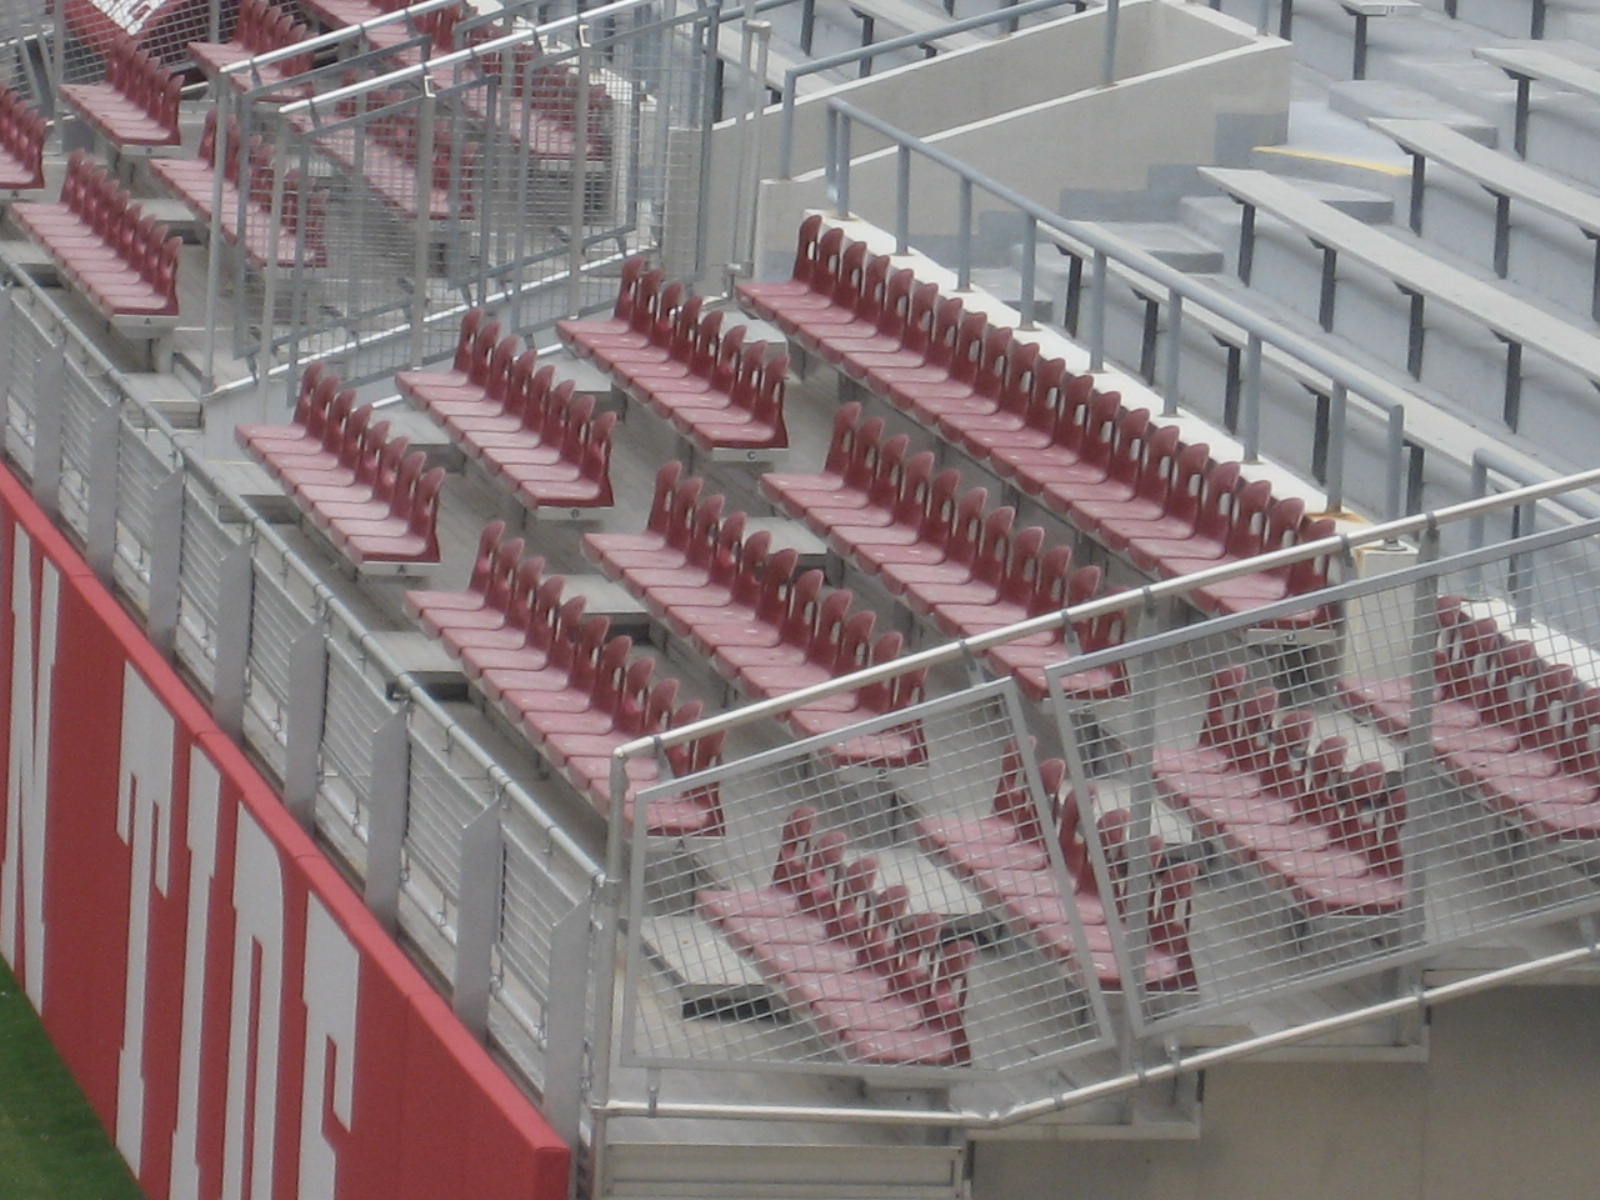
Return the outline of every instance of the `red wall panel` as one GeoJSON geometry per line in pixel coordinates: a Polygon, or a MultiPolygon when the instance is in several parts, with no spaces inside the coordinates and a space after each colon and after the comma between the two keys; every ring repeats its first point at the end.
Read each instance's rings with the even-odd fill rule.
{"type": "Polygon", "coordinates": [[[7,764],[0,827],[0,944],[73,1072],[151,1197],[295,1198],[516,1197],[531,1200],[566,1197],[568,1150],[386,935],[235,745],[227,739],[11,475],[0,470],[0,760],[7,764]]]}

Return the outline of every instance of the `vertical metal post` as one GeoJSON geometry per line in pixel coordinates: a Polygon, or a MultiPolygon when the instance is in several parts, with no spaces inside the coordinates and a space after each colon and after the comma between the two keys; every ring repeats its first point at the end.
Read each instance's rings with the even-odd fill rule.
{"type": "Polygon", "coordinates": [[[1516,89],[1513,146],[1518,158],[1526,159],[1530,103],[1531,78],[1514,74],[1516,89]]]}
{"type": "Polygon", "coordinates": [[[456,954],[452,979],[452,1006],[455,1013],[472,1034],[481,1040],[487,1035],[489,1000],[492,982],[493,951],[499,928],[503,865],[503,855],[499,797],[471,820],[463,831],[458,891],[456,954]]]}
{"type": "MultiPolygon", "coordinates": [[[[628,785],[624,758],[613,756],[610,769],[610,805],[604,879],[595,902],[601,925],[595,934],[594,991],[591,1001],[594,1016],[589,1091],[591,1111],[601,1108],[610,1097],[613,1050],[615,1001],[622,914],[621,910],[626,868],[625,841],[628,832],[626,796],[628,785]]],[[[604,1163],[604,1126],[597,1113],[592,1124],[597,1173],[604,1163]]]]}
{"type": "Polygon", "coordinates": [[[177,628],[182,547],[185,474],[181,468],[167,475],[154,489],[150,509],[152,540],[149,550],[150,574],[147,607],[147,629],[151,642],[165,655],[171,656],[177,628]]]}
{"type": "Polygon", "coordinates": [[[964,292],[971,288],[972,254],[973,187],[971,179],[963,176],[959,182],[958,201],[958,279],[957,290],[964,292]]]}
{"type": "Polygon", "coordinates": [[[841,114],[838,133],[837,151],[839,158],[837,177],[837,194],[836,215],[842,219],[848,219],[850,212],[849,202],[850,198],[851,149],[852,121],[847,115],[841,114]]]}
{"type": "Polygon", "coordinates": [[[581,316],[583,277],[589,124],[590,120],[592,51],[586,29],[580,26],[575,30],[577,83],[574,118],[575,132],[573,151],[570,167],[569,226],[567,276],[567,300],[568,316],[575,317],[581,316]]]}
{"type": "Polygon", "coordinates": [[[1120,0],[1108,0],[1105,10],[1105,35],[1103,52],[1101,80],[1102,86],[1110,86],[1116,81],[1116,58],[1120,9],[1120,0]]]}
{"type": "MultiPolygon", "coordinates": [[[[206,275],[206,303],[202,377],[202,383],[207,394],[216,387],[215,364],[222,263],[227,243],[222,234],[222,213],[227,150],[230,141],[229,128],[233,102],[231,85],[217,88],[215,138],[213,147],[211,205],[206,275]]],[[[288,137],[287,131],[281,131],[278,140],[288,137]]]]}
{"type": "Polygon", "coordinates": [[[588,965],[594,947],[591,940],[592,920],[589,904],[579,903],[553,924],[550,942],[550,963],[561,965],[561,969],[550,971],[549,994],[545,1008],[547,1031],[542,1113],[556,1132],[569,1146],[579,1146],[583,1091],[583,1072],[587,1017],[591,1010],[588,988],[592,973],[590,969],[576,969],[576,964],[588,965]]]}
{"type": "Polygon", "coordinates": [[[1522,363],[1523,347],[1521,343],[1507,340],[1507,347],[1503,402],[1503,421],[1512,432],[1517,432],[1520,424],[1520,416],[1522,381],[1522,363]]]}
{"type": "Polygon", "coordinates": [[[1343,512],[1343,500],[1346,444],[1348,434],[1347,423],[1347,387],[1342,383],[1334,380],[1329,390],[1328,433],[1325,477],[1326,504],[1329,512],[1343,512]]]}
{"type": "Polygon", "coordinates": [[[1409,205],[1409,226],[1413,233],[1420,235],[1422,231],[1426,184],[1426,157],[1422,153],[1413,151],[1411,155],[1412,165],[1410,180],[1409,205]]]}
{"type": "Polygon", "coordinates": [[[1030,330],[1037,328],[1034,316],[1036,263],[1038,224],[1036,217],[1028,215],[1025,220],[1022,254],[1019,303],[1021,310],[1020,330],[1030,330]]]}
{"type": "Polygon", "coordinates": [[[1167,306],[1168,322],[1163,368],[1161,373],[1163,397],[1162,416],[1172,416],[1177,414],[1180,403],[1180,377],[1182,357],[1182,329],[1184,309],[1184,298],[1174,289],[1169,289],[1167,306]]]}
{"type": "Polygon", "coordinates": [[[364,886],[364,901],[386,930],[393,932],[397,927],[404,841],[409,795],[409,759],[408,712],[403,708],[388,717],[375,731],[370,748],[370,789],[366,815],[367,833],[367,868],[364,886]]]}
{"type": "Polygon", "coordinates": [[[1089,339],[1090,347],[1089,372],[1094,373],[1104,369],[1108,280],[1108,258],[1105,251],[1096,248],[1093,255],[1092,278],[1092,291],[1090,316],[1091,322],[1089,339]]]}
{"type": "Polygon", "coordinates": [[[1531,0],[1530,11],[1530,31],[1529,36],[1531,40],[1542,40],[1545,36],[1547,8],[1546,0],[1531,0]]]}
{"type": "Polygon", "coordinates": [[[801,19],[800,46],[803,53],[809,57],[812,53],[812,48],[815,19],[815,0],[801,0],[801,19]]]}
{"type": "Polygon", "coordinates": [[[1425,338],[1425,298],[1423,294],[1401,286],[1399,290],[1409,298],[1407,369],[1413,378],[1420,379],[1422,370],[1425,338]]]}
{"type": "Polygon", "coordinates": [[[1290,40],[1292,36],[1293,18],[1293,0],[1281,0],[1280,8],[1278,36],[1283,40],[1290,40]]]}
{"type": "Polygon", "coordinates": [[[1510,195],[1497,193],[1490,190],[1495,200],[1495,221],[1493,251],[1493,266],[1497,277],[1504,279],[1508,274],[1510,221],[1510,195]]]}
{"type": "Polygon", "coordinates": [[[1076,337],[1079,331],[1082,290],[1083,258],[1075,253],[1069,256],[1067,286],[1064,298],[1062,324],[1069,333],[1076,337]]]}
{"type": "Polygon", "coordinates": [[[1245,201],[1242,211],[1238,258],[1238,278],[1244,285],[1249,286],[1251,279],[1255,241],[1256,206],[1245,201]]]}
{"type": "Polygon", "coordinates": [[[744,160],[744,168],[747,173],[747,203],[748,239],[739,258],[753,274],[759,207],[759,193],[762,155],[765,144],[762,135],[766,107],[764,83],[768,66],[772,28],[770,21],[759,20],[748,23],[756,42],[756,59],[753,73],[750,78],[750,152],[744,160]]]}
{"type": "Polygon", "coordinates": [[[270,421],[277,415],[272,409],[270,372],[275,355],[274,348],[277,295],[281,270],[278,261],[281,251],[281,224],[288,138],[277,141],[274,154],[268,238],[268,252],[265,266],[260,339],[258,350],[258,401],[261,420],[270,421]]]}
{"type": "Polygon", "coordinates": [[[779,146],[779,177],[786,180],[792,178],[794,127],[794,117],[796,98],[797,78],[794,67],[785,72],[781,103],[782,107],[779,146]]]}
{"type": "MultiPolygon", "coordinates": [[[[908,254],[911,177],[911,152],[909,146],[901,145],[897,147],[897,182],[896,205],[896,255],[908,254]]],[[[1600,258],[1597,258],[1597,280],[1600,280],[1600,258]]]]}
{"type": "Polygon", "coordinates": [[[1357,12],[1355,16],[1355,28],[1352,71],[1352,79],[1361,81],[1365,78],[1367,63],[1368,15],[1357,12]]]}
{"type": "Polygon", "coordinates": [[[85,538],[87,561],[100,579],[109,586],[112,582],[116,550],[120,416],[120,396],[115,398],[95,416],[90,429],[89,468],[87,480],[87,514],[85,538]]]}
{"type": "Polygon", "coordinates": [[[1334,326],[1337,279],[1337,251],[1331,246],[1322,245],[1318,247],[1322,252],[1322,260],[1319,303],[1319,325],[1326,331],[1331,332],[1334,326]]]}
{"type": "Polygon", "coordinates": [[[250,532],[246,529],[241,540],[226,552],[219,566],[214,636],[215,658],[211,704],[213,716],[224,732],[235,738],[242,737],[245,689],[251,628],[253,569],[253,548],[250,532]]]}
{"type": "Polygon", "coordinates": [[[285,763],[283,785],[285,808],[308,831],[314,827],[316,798],[320,776],[319,759],[327,691],[327,648],[320,621],[316,621],[294,639],[289,652],[288,694],[294,698],[285,718],[285,763]]]}
{"type": "Polygon", "coordinates": [[[66,382],[66,346],[64,338],[61,343],[44,351],[46,360],[40,365],[35,385],[34,434],[31,492],[40,505],[54,518],[60,515],[59,497],[66,382]]]}
{"type": "Polygon", "coordinates": [[[61,99],[61,88],[66,82],[65,49],[68,33],[64,1],[53,4],[55,16],[55,26],[51,68],[54,76],[50,99],[58,148],[65,151],[66,133],[70,121],[66,104],[61,99]]]}
{"type": "Polygon", "coordinates": [[[1271,0],[1257,0],[1256,33],[1263,35],[1267,33],[1270,23],[1271,0]]]}
{"type": "Polygon", "coordinates": [[[428,307],[428,290],[433,230],[432,212],[434,185],[434,162],[436,143],[436,95],[431,75],[425,71],[421,79],[422,91],[417,123],[416,180],[416,226],[412,262],[413,282],[410,340],[410,366],[414,369],[422,366],[425,354],[428,307]]]}
{"type": "MultiPolygon", "coordinates": [[[[1520,627],[1531,625],[1533,618],[1532,606],[1534,575],[1531,555],[1519,554],[1511,555],[1507,565],[1507,589],[1512,601],[1515,624],[1520,627]]],[[[1526,538],[1536,533],[1537,502],[1517,505],[1513,512],[1513,538],[1526,538]]]]}
{"type": "MultiPolygon", "coordinates": [[[[1153,658],[1141,655],[1129,664],[1130,673],[1137,675],[1133,685],[1133,725],[1132,774],[1126,849],[1127,858],[1123,910],[1127,931],[1124,982],[1142,1001],[1149,941],[1151,899],[1156,893],[1150,835],[1154,832],[1156,795],[1153,758],[1157,742],[1157,712],[1160,681],[1153,658]]],[[[1148,603],[1141,613],[1138,623],[1140,634],[1154,634],[1159,629],[1159,613],[1148,603]]],[[[1086,830],[1093,823],[1084,821],[1086,830]]]]}
{"type": "Polygon", "coordinates": [[[1160,306],[1158,298],[1135,291],[1136,298],[1141,302],[1143,310],[1138,368],[1139,377],[1152,386],[1156,385],[1156,353],[1159,331],[1160,306]]]}
{"type": "Polygon", "coordinates": [[[1600,234],[1585,231],[1585,235],[1595,246],[1595,253],[1592,274],[1591,303],[1591,315],[1593,320],[1600,324],[1600,234]]]}
{"type": "Polygon", "coordinates": [[[1242,440],[1245,462],[1252,463],[1259,461],[1262,381],[1262,338],[1257,334],[1251,333],[1247,341],[1244,374],[1243,413],[1243,431],[1242,440]]]}
{"type": "Polygon", "coordinates": [[[1404,408],[1396,405],[1389,410],[1386,431],[1386,461],[1387,467],[1385,521],[1397,520],[1402,515],[1404,482],[1407,470],[1404,431],[1404,408]]]}
{"type": "MultiPolygon", "coordinates": [[[[1435,705],[1435,652],[1438,636],[1438,577],[1430,574],[1418,580],[1412,590],[1409,657],[1411,702],[1402,753],[1403,790],[1407,800],[1406,816],[1400,835],[1407,891],[1404,929],[1407,942],[1419,939],[1423,931],[1426,872],[1421,869],[1423,847],[1418,844],[1418,835],[1430,816],[1422,810],[1435,798],[1439,776],[1434,764],[1432,728],[1435,705]]],[[[1418,564],[1431,563],[1439,557],[1440,539],[1438,528],[1430,523],[1419,540],[1418,564]]]]}

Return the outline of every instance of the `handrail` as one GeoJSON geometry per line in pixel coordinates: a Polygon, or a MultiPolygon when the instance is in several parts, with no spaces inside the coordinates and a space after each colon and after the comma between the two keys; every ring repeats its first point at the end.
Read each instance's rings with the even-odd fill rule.
{"type": "MultiPolygon", "coordinates": [[[[488,55],[510,49],[550,34],[656,5],[659,0],[613,0],[615,2],[511,33],[475,46],[454,50],[439,56],[403,66],[391,72],[284,105],[278,110],[280,117],[291,118],[306,113],[318,106],[363,94],[374,88],[425,78],[436,72],[468,64],[488,55]]],[[[717,9],[718,5],[713,2],[696,5],[697,10],[717,9]]],[[[565,52],[552,52],[551,58],[565,52]]]]}
{"type": "MultiPolygon", "coordinates": [[[[1185,302],[1191,302],[1237,326],[1245,335],[1249,375],[1245,381],[1240,434],[1246,459],[1254,462],[1260,447],[1260,359],[1263,346],[1274,346],[1329,378],[1331,440],[1326,485],[1330,509],[1342,508],[1344,496],[1343,445],[1348,423],[1347,401],[1353,396],[1386,422],[1387,496],[1383,515],[1390,520],[1403,514],[1407,443],[1439,445],[1428,431],[1407,432],[1405,420],[1406,401],[1418,396],[1324,345],[1275,321],[1249,305],[1177,269],[1099,225],[1065,218],[955,158],[948,152],[841,99],[828,99],[830,152],[824,170],[840,216],[849,213],[850,126],[856,122],[885,136],[900,159],[895,235],[898,250],[906,249],[909,220],[909,155],[914,152],[957,175],[964,213],[970,214],[973,189],[979,189],[1017,210],[1027,219],[1022,276],[1024,321],[1032,310],[1035,243],[1040,232],[1087,248],[1094,265],[1094,300],[1089,341],[1091,372],[1103,368],[1107,275],[1113,259],[1166,289],[1172,309],[1171,327],[1177,328],[1185,302]]],[[[960,285],[965,288],[971,275],[971,221],[957,231],[960,285]]],[[[1179,354],[1168,351],[1163,382],[1169,414],[1176,412],[1179,354]]],[[[1179,339],[1169,334],[1169,347],[1176,347],[1179,339]]]]}
{"type": "Polygon", "coordinates": [[[269,66],[278,61],[340,44],[373,29],[406,20],[455,5],[460,0],[419,0],[419,2],[364,21],[330,30],[287,46],[280,47],[229,63],[220,68],[218,74],[227,76],[239,73],[248,68],[269,66]]]}
{"type": "MultiPolygon", "coordinates": [[[[786,71],[782,98],[783,114],[780,137],[780,178],[792,178],[793,129],[797,82],[799,78],[863,60],[869,61],[882,53],[924,45],[945,36],[1008,21],[1037,12],[1070,4],[1081,14],[1090,0],[1027,0],[1027,2],[956,20],[932,32],[903,35],[848,51],[817,58],[786,71]]],[[[777,0],[785,4],[791,0],[777,0]]]]}
{"type": "MultiPolygon", "coordinates": [[[[324,582],[272,525],[246,506],[239,506],[252,539],[268,547],[299,576],[316,597],[322,611],[311,614],[314,619],[335,619],[357,635],[356,645],[403,689],[407,700],[441,726],[453,731],[454,741],[549,839],[593,880],[603,876],[599,863],[529,796],[521,784],[514,780],[383,646],[368,627],[324,582]]],[[[186,442],[163,414],[140,398],[123,372],[91,341],[75,336],[79,330],[41,286],[25,272],[9,269],[10,286],[21,286],[70,339],[114,393],[110,403],[131,406],[139,412],[142,426],[162,436],[177,456],[186,475],[201,480],[210,489],[221,492],[204,458],[186,442]]]]}
{"type": "Polygon", "coordinates": [[[1462,520],[1470,520],[1492,511],[1517,508],[1539,500],[1600,484],[1600,467],[1585,472],[1404,517],[1350,533],[1340,533],[1247,559],[1105,596],[1072,607],[909,654],[829,680],[625,743],[613,751],[614,764],[638,754],[689,742],[712,733],[723,732],[834,695],[851,691],[916,670],[967,660],[991,648],[1027,636],[1054,631],[1074,623],[1188,594],[1196,588],[1334,553],[1345,554],[1359,546],[1397,542],[1410,535],[1462,520]]]}

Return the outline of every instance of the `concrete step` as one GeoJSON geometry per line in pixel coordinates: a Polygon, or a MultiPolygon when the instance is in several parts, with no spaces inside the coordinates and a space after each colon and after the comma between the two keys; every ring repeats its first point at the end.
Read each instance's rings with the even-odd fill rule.
{"type": "Polygon", "coordinates": [[[1328,105],[1334,112],[1363,121],[1376,117],[1424,119],[1440,122],[1487,146],[1494,147],[1499,143],[1497,125],[1426,92],[1400,84],[1371,79],[1333,84],[1328,91],[1328,105]]]}
{"type": "Polygon", "coordinates": [[[1202,239],[1181,225],[1169,222],[1100,222],[1104,228],[1127,240],[1176,269],[1191,273],[1211,273],[1222,269],[1223,255],[1215,244],[1202,239]]]}
{"type": "MultiPolygon", "coordinates": [[[[691,1144],[615,1140],[607,1144],[605,1177],[595,1191],[597,1200],[644,1198],[651,1200],[831,1200],[959,1200],[964,1194],[964,1150],[958,1146],[828,1143],[699,1142],[691,1144]]],[[[758,1128],[745,1123],[744,1134],[759,1136],[758,1128]]]]}

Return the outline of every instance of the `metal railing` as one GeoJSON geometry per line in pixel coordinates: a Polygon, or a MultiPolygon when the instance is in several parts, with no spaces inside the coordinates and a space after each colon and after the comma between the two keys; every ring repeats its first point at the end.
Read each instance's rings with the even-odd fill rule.
{"type": "MultiPolygon", "coordinates": [[[[1121,593],[928,650],[627,744],[617,751],[608,876],[624,881],[604,956],[617,962],[619,1024],[596,1034],[613,1081],[640,1067],[652,1071],[650,1098],[597,1091],[602,1114],[672,1118],[842,1119],[988,1128],[1132,1090],[1148,1082],[1530,975],[1526,964],[1437,988],[1422,973],[1453,947],[1536,927],[1563,944],[1538,959],[1546,971],[1595,954],[1600,872],[1588,827],[1562,827],[1531,778],[1470,776],[1473,747],[1452,739],[1462,705],[1513,706],[1526,722],[1546,703],[1556,722],[1600,690],[1600,519],[1571,520],[1572,510],[1593,504],[1599,469],[1121,593]],[[930,1036],[901,1062],[857,1029],[835,1004],[741,932],[729,906],[755,903],[782,873],[784,845],[824,834],[837,839],[836,866],[884,899],[898,892],[900,929],[929,920],[946,944],[972,938],[966,1027],[956,1044],[930,1036]],[[730,735],[918,672],[959,685],[912,709],[745,757],[626,796],[624,763],[714,734],[730,735]],[[843,1074],[915,1087],[1003,1077],[1013,1104],[1003,1109],[908,1111],[706,1098],[707,1071],[784,1077],[843,1074]],[[1346,564],[1411,540],[1421,545],[1412,566],[1157,634],[1160,612],[1303,563],[1346,564]],[[1047,667],[1048,705],[1032,709],[1005,679],[959,687],[996,648],[1122,612],[1142,636],[1047,667]],[[1228,688],[1266,720],[1248,738],[1286,748],[1276,767],[1302,781],[1229,790],[1203,757],[1232,743],[1216,736],[1217,697],[1228,688]],[[667,853],[625,836],[624,805],[705,795],[714,789],[726,810],[726,832],[667,853]],[[1182,1030],[1283,1003],[1312,990],[1336,1015],[1286,1028],[1197,1054],[1178,1050],[1182,1030]],[[1008,787],[1037,827],[1051,831],[1071,811],[1081,856],[1062,840],[992,842],[1008,787]],[[1144,1068],[1059,1089],[1050,1073],[1110,1043],[1144,1068]],[[1440,541],[1450,528],[1527,513],[1513,538],[1441,558],[1440,541]],[[915,729],[922,754],[861,770],[861,745],[915,729]],[[1085,680],[1111,672],[1128,683],[1120,698],[1087,698],[1085,680]],[[1064,898],[1054,918],[1018,899],[1042,893],[1064,898]],[[674,1071],[697,1072],[692,1098],[674,1094],[674,1071]],[[673,1018],[673,995],[701,1014],[690,1023],[673,1018]],[[1034,870],[1041,884],[1007,892],[1034,870]]],[[[1596,789],[1580,738],[1554,753],[1578,789],[1596,789]]]]}
{"type": "Polygon", "coordinates": [[[955,269],[958,289],[970,287],[974,260],[973,202],[976,193],[986,194],[1023,218],[1020,306],[1024,328],[1031,328],[1036,299],[1037,255],[1041,243],[1057,245],[1073,262],[1066,302],[1069,332],[1078,332],[1082,287],[1089,290],[1087,342],[1091,371],[1101,370],[1106,360],[1108,286],[1112,264],[1138,276],[1148,300],[1147,327],[1153,333],[1164,311],[1166,338],[1155,380],[1165,402],[1164,415],[1176,414],[1182,393],[1183,321],[1191,307],[1237,330],[1240,341],[1238,432],[1247,462],[1257,460],[1261,449],[1263,356],[1270,350],[1326,379],[1326,405],[1319,418],[1316,442],[1327,447],[1321,471],[1330,510],[1340,511],[1346,498],[1346,452],[1353,410],[1380,423],[1385,468],[1384,517],[1392,520],[1405,512],[1409,479],[1418,466],[1412,456],[1430,443],[1429,430],[1406,425],[1406,403],[1415,397],[1330,348],[1272,319],[1096,224],[1067,219],[971,167],[945,151],[842,100],[829,99],[828,109],[828,152],[824,172],[833,206],[841,217],[851,212],[851,159],[851,128],[860,124],[887,139],[897,160],[894,210],[885,223],[894,233],[897,254],[909,250],[911,217],[911,163],[914,156],[949,172],[960,196],[955,269]],[[1090,263],[1090,279],[1083,283],[1082,263],[1090,263]]]}
{"type": "MultiPolygon", "coordinates": [[[[581,947],[591,939],[602,875],[594,856],[546,813],[536,794],[417,681],[294,541],[221,488],[181,435],[153,410],[36,283],[21,272],[7,272],[0,284],[0,351],[11,366],[1,387],[4,453],[26,477],[36,498],[78,541],[98,575],[141,615],[152,641],[191,675],[223,729],[247,741],[276,777],[290,811],[343,856],[360,875],[367,902],[389,929],[402,931],[449,985],[454,1006],[470,1029],[493,1040],[537,1088],[578,1096],[577,1064],[564,1058],[566,1044],[586,1045],[585,1008],[562,1000],[570,949],[551,940],[555,929],[581,947]]],[[[576,1142],[576,1123],[561,1131],[576,1142]]]]}

